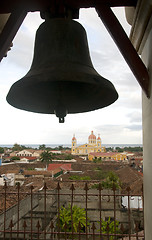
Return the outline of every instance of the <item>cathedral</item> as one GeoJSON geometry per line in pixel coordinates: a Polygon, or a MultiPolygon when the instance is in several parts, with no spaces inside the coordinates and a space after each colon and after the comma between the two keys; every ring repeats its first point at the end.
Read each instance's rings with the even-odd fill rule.
{"type": "Polygon", "coordinates": [[[88,143],[78,146],[77,145],[77,141],[75,137],[75,134],[72,139],[72,143],[71,154],[78,155],[87,155],[92,152],[106,152],[106,151],[105,147],[102,147],[101,144],[101,139],[99,134],[97,139],[92,130],[91,133],[88,138],[88,143]]]}

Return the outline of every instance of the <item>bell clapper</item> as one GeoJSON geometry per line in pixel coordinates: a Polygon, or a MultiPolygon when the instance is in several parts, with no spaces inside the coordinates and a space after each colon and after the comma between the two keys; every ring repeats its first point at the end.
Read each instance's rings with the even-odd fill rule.
{"type": "Polygon", "coordinates": [[[64,117],[67,115],[67,111],[64,105],[62,104],[58,104],[55,110],[54,111],[55,115],[59,118],[59,123],[64,123],[64,117]]]}
{"type": "Polygon", "coordinates": [[[64,123],[64,117],[60,118],[59,116],[59,123],[64,123]]]}

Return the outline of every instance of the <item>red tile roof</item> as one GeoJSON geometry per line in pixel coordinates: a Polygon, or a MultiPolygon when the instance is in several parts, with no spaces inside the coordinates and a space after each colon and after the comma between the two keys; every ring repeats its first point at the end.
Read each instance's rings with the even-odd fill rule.
{"type": "Polygon", "coordinates": [[[25,159],[32,160],[36,160],[38,158],[35,157],[23,156],[19,158],[21,159],[25,159]]]}
{"type": "Polygon", "coordinates": [[[59,164],[58,163],[56,164],[50,164],[48,165],[48,169],[46,170],[50,171],[54,170],[58,168],[61,168],[63,170],[72,170],[71,165],[72,164],[61,164],[63,163],[59,164]]]}
{"type": "Polygon", "coordinates": [[[91,155],[101,157],[99,156],[104,157],[110,157],[118,154],[119,153],[107,152],[108,153],[102,152],[92,152],[88,155],[91,155]]]}

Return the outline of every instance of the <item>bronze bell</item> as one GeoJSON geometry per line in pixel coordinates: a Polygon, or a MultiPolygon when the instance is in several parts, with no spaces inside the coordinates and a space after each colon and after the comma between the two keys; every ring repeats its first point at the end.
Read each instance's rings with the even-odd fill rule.
{"type": "Polygon", "coordinates": [[[33,62],[30,71],[21,79],[13,84],[7,96],[8,103],[17,108],[33,112],[49,114],[55,114],[59,118],[59,122],[64,122],[64,118],[67,113],[79,113],[91,111],[105,107],[111,104],[117,100],[118,95],[112,83],[99,75],[93,67],[90,57],[87,40],[86,33],[83,27],[77,22],[70,19],[46,19],[46,22],[42,23],[37,31],[36,36],[33,62]]]}

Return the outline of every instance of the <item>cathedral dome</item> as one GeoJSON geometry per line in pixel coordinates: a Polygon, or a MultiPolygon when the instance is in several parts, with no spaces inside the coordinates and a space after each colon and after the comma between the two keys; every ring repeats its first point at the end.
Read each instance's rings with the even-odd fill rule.
{"type": "Polygon", "coordinates": [[[93,131],[91,131],[91,135],[87,138],[90,140],[92,139],[96,140],[96,137],[93,133],[93,131]]]}

